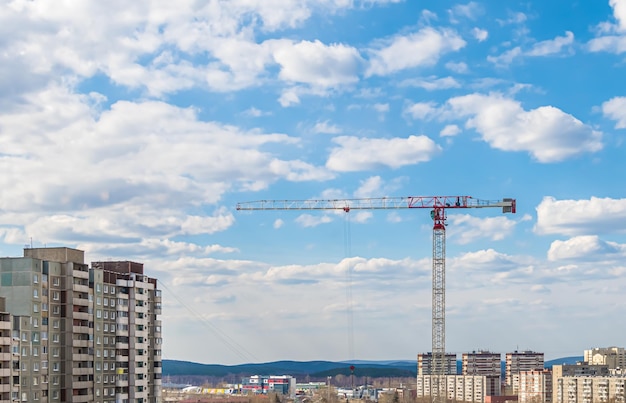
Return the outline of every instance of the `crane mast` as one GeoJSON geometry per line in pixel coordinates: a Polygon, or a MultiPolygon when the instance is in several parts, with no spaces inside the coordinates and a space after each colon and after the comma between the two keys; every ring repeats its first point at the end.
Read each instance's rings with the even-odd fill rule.
{"type": "Polygon", "coordinates": [[[429,209],[433,220],[432,251],[432,324],[431,377],[431,400],[435,403],[446,402],[445,389],[446,362],[445,351],[445,277],[446,237],[445,229],[446,225],[446,210],[451,209],[482,208],[502,208],[502,213],[516,213],[516,200],[509,198],[493,201],[476,199],[469,196],[410,196],[408,197],[395,197],[317,200],[266,200],[238,203],[236,209],[241,211],[250,210],[340,210],[347,212],[354,210],[402,209],[412,208],[429,209]]]}

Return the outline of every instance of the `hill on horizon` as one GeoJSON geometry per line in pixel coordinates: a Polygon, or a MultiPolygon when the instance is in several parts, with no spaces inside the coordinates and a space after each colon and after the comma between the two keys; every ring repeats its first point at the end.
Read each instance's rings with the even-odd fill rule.
{"type": "MultiPolygon", "coordinates": [[[[172,360],[163,360],[163,376],[199,376],[222,377],[261,375],[283,375],[308,376],[314,378],[325,378],[329,376],[343,375],[350,376],[350,365],[355,365],[354,376],[381,377],[413,377],[417,375],[416,360],[384,360],[376,361],[364,360],[342,361],[337,362],[329,361],[295,361],[287,360],[262,363],[251,363],[234,365],[204,364],[186,361],[172,360]]],[[[548,368],[558,364],[573,364],[583,360],[583,356],[569,356],[546,361],[543,367],[548,368]]],[[[460,361],[457,361],[457,369],[460,374],[460,361]]]]}

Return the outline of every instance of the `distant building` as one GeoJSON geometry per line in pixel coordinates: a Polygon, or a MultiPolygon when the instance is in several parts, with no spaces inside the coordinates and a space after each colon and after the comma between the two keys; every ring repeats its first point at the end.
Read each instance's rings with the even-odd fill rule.
{"type": "MultiPolygon", "coordinates": [[[[432,352],[422,353],[418,354],[417,359],[418,375],[432,375],[432,352]]],[[[457,367],[456,354],[450,353],[445,354],[445,375],[457,375],[457,367]]]]}
{"type": "MultiPolygon", "coordinates": [[[[485,376],[446,375],[443,380],[445,387],[446,400],[452,400],[479,403],[485,403],[489,386],[488,378],[485,376]]],[[[417,381],[416,392],[417,398],[430,397],[431,395],[432,375],[417,375],[417,381]]]]}
{"type": "Polygon", "coordinates": [[[578,363],[576,364],[571,364],[553,365],[552,370],[553,374],[553,378],[569,376],[609,376],[609,369],[607,365],[593,365],[582,363],[578,363]]]}
{"type": "Polygon", "coordinates": [[[501,357],[500,353],[494,353],[487,351],[477,351],[479,352],[465,353],[462,356],[462,374],[468,376],[486,376],[486,394],[490,396],[497,396],[501,395],[501,357]]]}
{"type": "Polygon", "coordinates": [[[608,377],[602,376],[565,376],[561,377],[554,377],[553,394],[553,403],[584,403],[607,402],[624,402],[626,397],[625,392],[626,380],[626,376],[612,376],[608,377]]]}
{"type": "Polygon", "coordinates": [[[595,365],[606,365],[610,369],[626,368],[626,352],[624,348],[616,347],[608,347],[606,348],[593,348],[588,350],[584,350],[584,359],[585,363],[595,365]]]}
{"type": "Polygon", "coordinates": [[[519,382],[518,399],[520,403],[552,403],[553,386],[552,385],[552,372],[547,369],[540,370],[520,371],[519,374],[519,382]]]}
{"type": "Polygon", "coordinates": [[[519,390],[520,371],[542,371],[544,368],[544,354],[542,353],[530,351],[513,351],[515,352],[506,353],[505,360],[505,386],[507,391],[506,394],[517,394],[519,390]]]}
{"type": "Polygon", "coordinates": [[[275,375],[265,376],[256,375],[248,377],[242,379],[242,393],[265,394],[272,392],[293,397],[295,396],[296,388],[296,378],[288,375],[274,376],[275,375]]]}

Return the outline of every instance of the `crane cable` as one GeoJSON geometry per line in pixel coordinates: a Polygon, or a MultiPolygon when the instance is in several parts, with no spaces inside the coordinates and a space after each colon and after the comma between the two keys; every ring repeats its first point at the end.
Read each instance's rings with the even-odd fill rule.
{"type": "Polygon", "coordinates": [[[159,280],[159,284],[163,288],[177,300],[181,306],[182,306],[194,316],[195,316],[199,323],[205,325],[209,330],[212,333],[228,348],[241,359],[245,362],[254,362],[259,360],[255,356],[238,343],[231,337],[225,333],[192,308],[173,292],[171,288],[167,286],[165,282],[159,280]]]}
{"type": "Polygon", "coordinates": [[[344,218],[344,249],[345,259],[347,266],[346,274],[347,278],[346,293],[346,308],[348,332],[348,357],[350,361],[354,360],[354,335],[353,312],[352,283],[352,272],[351,231],[349,211],[346,211],[344,218]]]}

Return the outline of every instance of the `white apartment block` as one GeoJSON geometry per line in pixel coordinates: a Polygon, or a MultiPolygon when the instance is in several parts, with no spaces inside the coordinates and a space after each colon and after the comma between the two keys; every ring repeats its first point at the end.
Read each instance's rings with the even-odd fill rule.
{"type": "Polygon", "coordinates": [[[525,371],[542,371],[544,368],[544,354],[542,353],[530,351],[516,351],[505,354],[505,385],[507,389],[507,394],[518,394],[520,379],[520,372],[525,371]]]}
{"type": "MultiPolygon", "coordinates": [[[[420,353],[417,357],[418,375],[428,375],[432,374],[432,353],[420,353]]],[[[446,353],[445,356],[444,370],[446,375],[457,375],[457,360],[456,354],[450,353],[446,353]]]]}
{"type": "Polygon", "coordinates": [[[598,365],[606,365],[610,369],[626,369],[626,352],[624,348],[618,347],[608,347],[606,348],[593,348],[588,350],[584,350],[584,361],[589,364],[598,365]]]}
{"type": "Polygon", "coordinates": [[[625,401],[625,396],[626,376],[566,376],[562,377],[554,377],[554,386],[553,403],[605,403],[609,402],[622,403],[625,401]]]}
{"type": "Polygon", "coordinates": [[[553,391],[552,380],[552,370],[544,369],[542,370],[532,371],[521,371],[519,374],[519,380],[518,401],[521,403],[552,403],[552,395],[553,391]]]}
{"type": "Polygon", "coordinates": [[[96,265],[90,269],[84,262],[84,251],[67,248],[26,248],[22,258],[0,258],[0,302],[0,339],[0,403],[12,401],[47,403],[61,402],[104,403],[155,403],[161,401],[161,374],[160,293],[156,286],[156,280],[144,276],[142,264],[127,262],[106,262],[121,265],[121,269],[110,272],[96,265]]]}
{"type": "MultiPolygon", "coordinates": [[[[487,377],[482,376],[447,375],[442,378],[445,386],[445,394],[447,399],[452,400],[479,403],[484,403],[487,395],[488,381],[487,377]]],[[[431,395],[432,375],[417,375],[417,385],[416,390],[417,394],[417,398],[430,397],[431,395]]]]}

